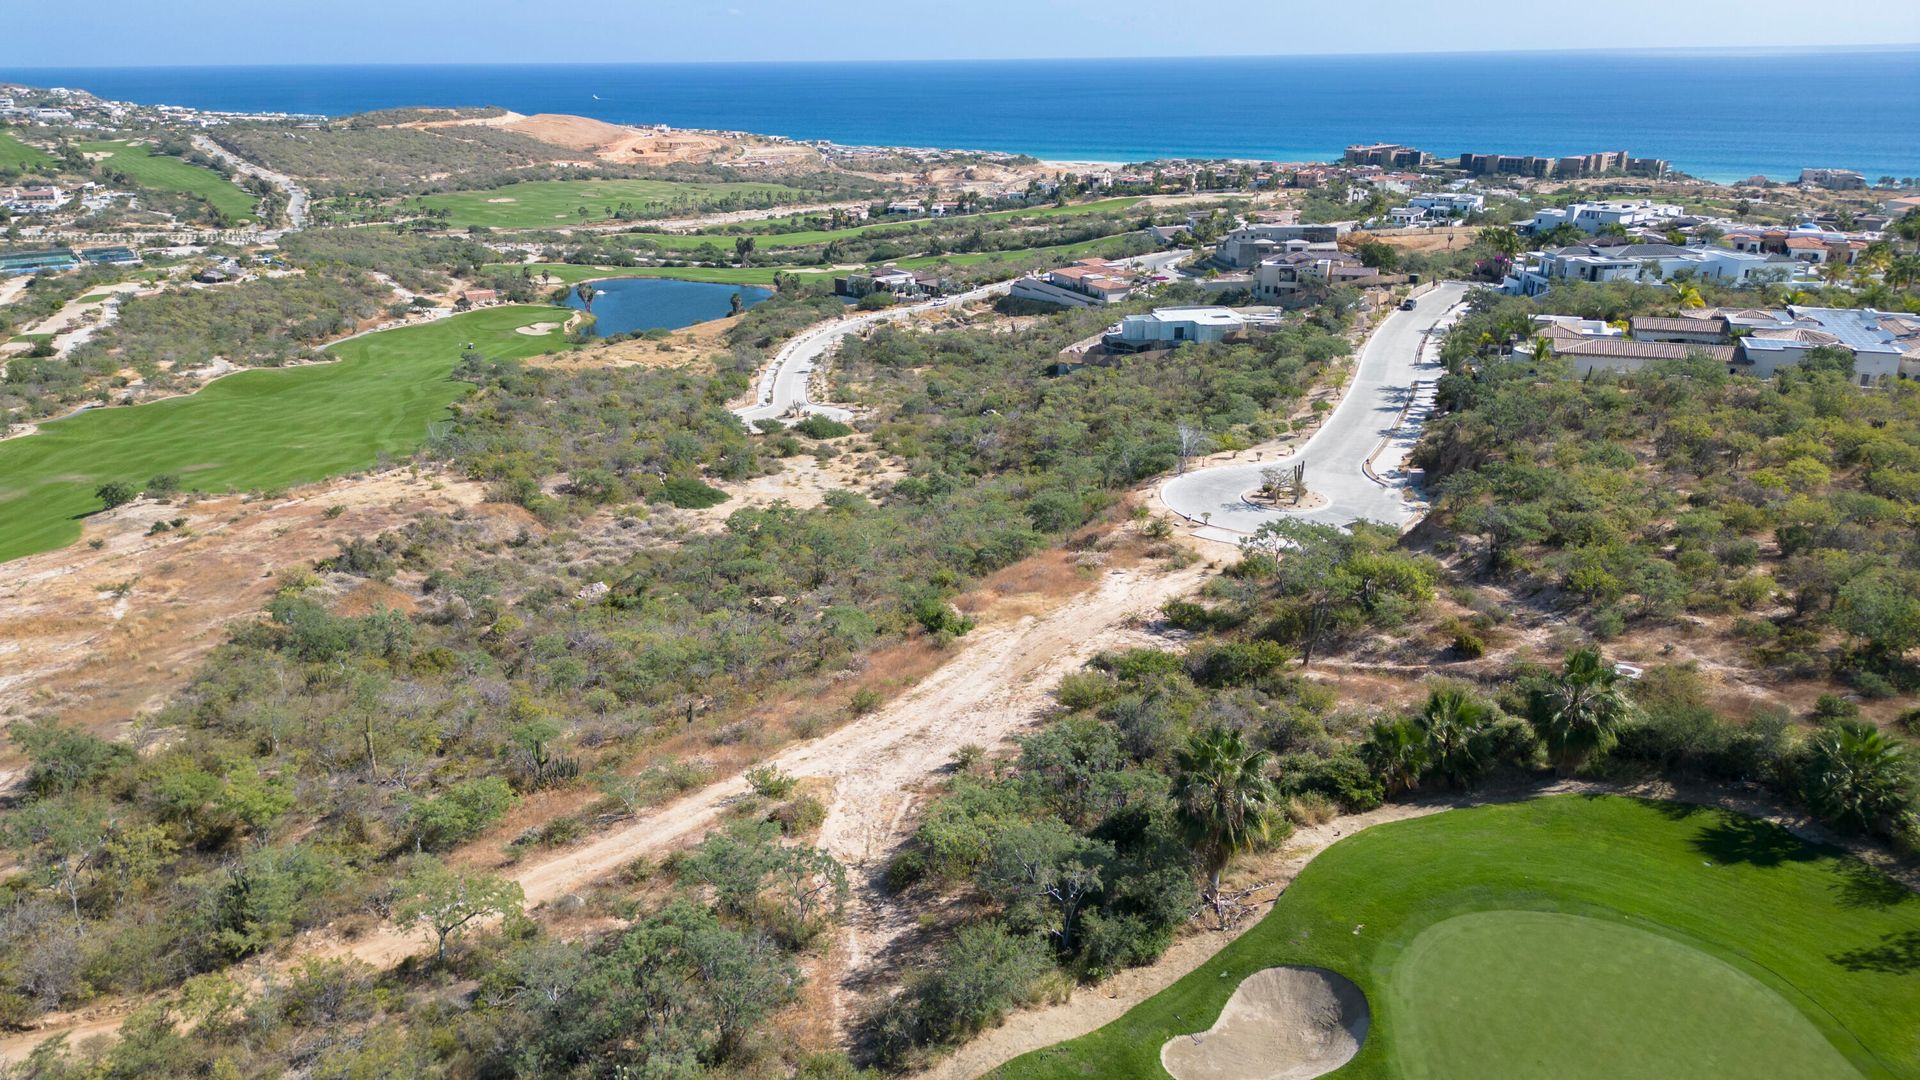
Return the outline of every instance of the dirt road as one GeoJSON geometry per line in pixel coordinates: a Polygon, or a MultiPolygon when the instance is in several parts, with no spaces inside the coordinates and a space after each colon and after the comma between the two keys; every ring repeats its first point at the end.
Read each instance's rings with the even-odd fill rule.
{"type": "MultiPolygon", "coordinates": [[[[1099,651],[1143,634],[1131,628],[1167,599],[1197,587],[1203,572],[1194,566],[1171,574],[1148,568],[1109,571],[1101,584],[1044,614],[978,630],[954,646],[955,656],[890,705],[825,735],[792,746],[769,759],[772,765],[799,779],[820,778],[832,785],[819,842],[864,880],[863,868],[877,868],[904,836],[904,824],[919,785],[946,765],[958,749],[970,743],[991,746],[1040,717],[1053,681],[1099,651]]],[[[697,840],[748,787],[742,778],[733,776],[658,808],[590,842],[516,870],[529,908],[556,900],[609,875],[640,856],[658,854],[697,840]]],[[[870,881],[860,880],[848,937],[849,968],[856,968],[905,928],[904,918],[878,903],[870,881]]],[[[423,949],[422,935],[384,928],[364,937],[322,949],[322,955],[349,956],[387,967],[423,949]]]]}

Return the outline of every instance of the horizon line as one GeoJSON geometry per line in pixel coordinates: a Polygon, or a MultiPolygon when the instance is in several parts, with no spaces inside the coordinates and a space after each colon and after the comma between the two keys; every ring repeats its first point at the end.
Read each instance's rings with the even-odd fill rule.
{"type": "Polygon", "coordinates": [[[202,70],[207,69],[255,70],[285,68],[484,67],[675,67],[745,65],[821,66],[835,64],[910,65],[922,64],[983,63],[1021,64],[1201,60],[1297,60],[1301,59],[1478,56],[1774,54],[1889,52],[1920,51],[1919,42],[1810,45],[1804,44],[1645,47],[1639,46],[1601,46],[1576,48],[1465,49],[1393,52],[1337,51],[1290,53],[1201,53],[1174,55],[1011,57],[987,57],[794,59],[782,58],[681,60],[665,61],[591,60],[491,60],[469,61],[429,60],[340,61],[311,60],[242,64],[220,63],[61,64],[0,66],[0,78],[10,71],[202,70]]]}

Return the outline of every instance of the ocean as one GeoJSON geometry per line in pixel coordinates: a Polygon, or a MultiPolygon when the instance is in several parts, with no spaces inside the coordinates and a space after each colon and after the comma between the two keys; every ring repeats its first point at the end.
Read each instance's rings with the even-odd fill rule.
{"type": "Polygon", "coordinates": [[[738,130],[850,144],[1001,150],[1063,160],[1130,161],[1177,156],[1305,161],[1335,158],[1350,142],[1398,142],[1450,157],[1464,151],[1565,154],[1625,149],[1708,179],[1793,178],[1807,166],[1853,168],[1872,178],[1920,176],[1920,46],[1861,51],[1793,50],[1597,52],[1121,60],[703,64],[64,68],[0,67],[0,81],[82,88],[112,99],[222,110],[267,110],[335,115],[406,105],[495,105],[524,113],[576,113],[614,122],[738,130]]]}

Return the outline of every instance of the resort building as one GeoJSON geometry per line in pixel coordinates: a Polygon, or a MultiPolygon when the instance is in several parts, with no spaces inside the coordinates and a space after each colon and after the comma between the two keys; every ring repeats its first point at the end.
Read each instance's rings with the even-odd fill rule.
{"type": "Polygon", "coordinates": [[[1350,145],[1345,149],[1344,160],[1349,165],[1368,165],[1392,168],[1417,168],[1432,163],[1432,155],[1418,149],[1397,144],[1350,145]]]}
{"type": "Polygon", "coordinates": [[[1803,187],[1818,187],[1831,190],[1862,190],[1868,187],[1866,177],[1857,171],[1844,169],[1816,168],[1804,168],[1801,173],[1798,183],[1803,187]]]}

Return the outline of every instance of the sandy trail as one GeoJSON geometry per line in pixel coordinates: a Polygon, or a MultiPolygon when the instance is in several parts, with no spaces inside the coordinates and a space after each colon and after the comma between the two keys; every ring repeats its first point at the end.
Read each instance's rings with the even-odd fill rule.
{"type": "MultiPolygon", "coordinates": [[[[1165,599],[1198,586],[1203,571],[1197,567],[1167,575],[1145,570],[1112,570],[1098,586],[1043,614],[977,630],[956,647],[956,656],[887,707],[825,735],[790,746],[767,762],[795,778],[825,778],[833,791],[818,843],[857,871],[884,859],[904,835],[903,822],[914,801],[913,788],[944,767],[966,743],[994,744],[1039,716],[1052,680],[1120,639],[1111,633],[1154,611],[1165,599]]],[[[697,840],[749,787],[736,775],[656,809],[592,841],[514,872],[529,908],[561,898],[612,873],[641,856],[661,853],[697,840]]],[[[873,908],[869,882],[862,881],[848,935],[850,968],[905,929],[910,919],[873,908]]],[[[356,940],[322,947],[322,956],[351,957],[388,967],[423,949],[423,935],[386,927],[356,940]]]]}
{"type": "Polygon", "coordinates": [[[1202,581],[1205,569],[1198,565],[1169,574],[1115,569],[1095,588],[1040,616],[1021,620],[944,667],[882,713],[850,752],[828,763],[826,774],[836,783],[818,843],[848,867],[855,887],[836,959],[844,968],[840,986],[832,996],[836,1026],[845,1029],[851,1000],[877,978],[895,970],[887,955],[890,947],[916,926],[917,908],[890,900],[882,882],[887,860],[910,835],[922,785],[968,743],[990,747],[1040,722],[1052,706],[1051,691],[1060,678],[1105,649],[1154,644],[1155,636],[1142,625],[1168,599],[1194,590],[1202,581]]]}
{"type": "MultiPolygon", "coordinates": [[[[1099,583],[1046,612],[978,629],[956,644],[954,657],[887,707],[820,737],[790,747],[769,760],[795,778],[825,778],[832,792],[819,843],[853,869],[857,888],[839,956],[847,975],[833,997],[836,1020],[844,1020],[847,986],[858,986],[893,941],[914,925],[910,911],[885,902],[875,877],[904,836],[920,787],[967,744],[994,745],[1042,718],[1053,682],[1100,650],[1151,639],[1139,626],[1167,599],[1197,587],[1206,570],[1199,564],[1171,573],[1152,565],[1106,572],[1099,583]]],[[[747,788],[743,779],[734,776],[681,798],[581,846],[514,871],[530,907],[565,897],[644,855],[657,854],[697,840],[747,788]]],[[[424,950],[424,937],[387,926],[350,942],[331,941],[305,951],[304,956],[351,957],[385,968],[424,950]]],[[[49,1027],[0,1041],[0,1062],[20,1060],[41,1042],[59,1033],[111,1034],[121,1021],[116,1017],[89,1017],[80,1027],[49,1027]]]]}

